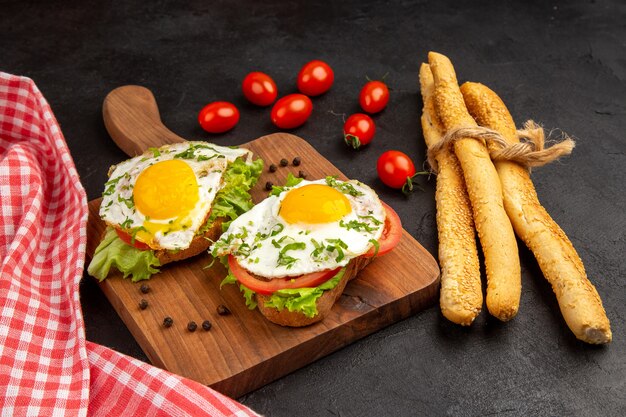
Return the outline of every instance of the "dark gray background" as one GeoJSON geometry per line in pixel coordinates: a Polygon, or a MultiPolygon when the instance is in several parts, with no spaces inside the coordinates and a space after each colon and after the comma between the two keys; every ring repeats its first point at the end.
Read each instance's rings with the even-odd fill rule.
{"type": "MultiPolygon", "coordinates": [[[[244,403],[269,416],[566,415],[626,415],[625,271],[626,189],[626,7],[622,1],[437,1],[361,1],[357,2],[201,1],[2,2],[0,17],[0,70],[33,78],[51,105],[61,125],[90,200],[101,194],[108,167],[126,158],[105,133],[101,115],[102,100],[111,89],[124,84],[141,84],[153,90],[166,125],[183,137],[229,145],[243,143],[276,130],[269,120],[269,110],[248,105],[240,92],[240,82],[249,71],[262,70],[274,76],[281,94],[295,92],[295,77],[301,65],[314,58],[324,59],[335,69],[336,83],[328,94],[314,100],[315,111],[308,123],[292,132],[306,139],[347,175],[368,183],[399,212],[405,228],[435,256],[437,252],[433,179],[424,184],[426,190],[407,197],[384,187],[375,174],[375,160],[387,148],[408,152],[420,167],[425,158],[420,124],[421,100],[418,87],[418,68],[430,49],[450,56],[461,80],[484,82],[500,94],[519,125],[531,117],[549,129],[560,128],[578,139],[572,156],[532,173],[541,202],[571,238],[604,302],[615,340],[607,347],[593,347],[577,341],[565,325],[556,302],[531,253],[521,244],[523,290],[520,311],[514,320],[504,325],[483,312],[470,329],[447,323],[436,306],[374,334],[240,399],[244,403]],[[358,92],[365,79],[385,76],[392,91],[388,108],[375,118],[378,130],[372,145],[356,153],[341,144],[342,117],[358,110],[358,92]],[[241,122],[232,132],[217,136],[206,135],[197,125],[197,113],[204,104],[216,100],[233,101],[241,111],[241,122]]],[[[93,281],[85,278],[81,292],[88,339],[144,360],[145,356],[93,281]]]]}

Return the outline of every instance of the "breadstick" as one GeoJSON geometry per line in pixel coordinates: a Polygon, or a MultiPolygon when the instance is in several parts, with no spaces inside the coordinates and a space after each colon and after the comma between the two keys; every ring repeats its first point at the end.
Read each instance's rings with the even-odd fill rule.
{"type": "MultiPolygon", "coordinates": [[[[567,324],[577,338],[588,343],[598,344],[611,342],[612,336],[610,324],[597,291],[586,275],[583,264],[572,244],[563,231],[547,212],[538,200],[536,192],[528,171],[516,163],[503,161],[495,163],[504,191],[504,206],[517,234],[534,254],[545,277],[550,283],[555,293],[563,316],[567,324]]],[[[474,83],[465,83],[461,88],[468,110],[480,125],[496,130],[511,144],[519,142],[514,122],[507,108],[497,94],[482,84],[474,83]]]]}
{"type": "MultiPolygon", "coordinates": [[[[450,148],[444,148],[435,155],[438,167],[436,193],[436,208],[439,243],[438,254],[441,271],[440,307],[443,315],[449,320],[460,325],[470,325],[480,312],[483,300],[474,226],[471,208],[460,166],[456,157],[450,148]]],[[[423,133],[427,147],[431,147],[443,137],[443,130],[434,106],[434,80],[428,64],[421,64],[419,76],[424,107],[421,119],[423,133]]]]}
{"type": "MultiPolygon", "coordinates": [[[[513,229],[504,209],[502,191],[499,178],[485,145],[474,139],[464,138],[454,142],[454,150],[462,169],[473,213],[475,224],[483,251],[487,278],[487,291],[486,302],[489,313],[503,321],[511,320],[518,312],[521,292],[521,272],[517,244],[513,229]]],[[[435,84],[435,103],[438,115],[445,129],[449,130],[462,127],[475,127],[476,123],[467,111],[457,81],[454,69],[449,59],[441,54],[430,52],[428,57],[435,84]]]]}

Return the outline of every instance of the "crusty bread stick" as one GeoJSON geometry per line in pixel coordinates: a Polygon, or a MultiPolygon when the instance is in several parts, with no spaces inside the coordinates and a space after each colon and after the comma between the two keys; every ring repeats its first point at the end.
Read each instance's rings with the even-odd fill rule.
{"type": "MultiPolygon", "coordinates": [[[[475,224],[484,254],[487,279],[487,293],[486,302],[489,313],[503,321],[509,320],[517,314],[521,292],[521,274],[517,244],[513,229],[504,209],[500,180],[484,143],[474,139],[464,138],[454,142],[454,150],[462,168],[472,208],[475,224]]],[[[449,59],[441,54],[430,52],[428,58],[435,83],[435,105],[442,124],[446,130],[464,127],[475,127],[476,123],[467,111],[457,81],[455,71],[449,59]]]]}
{"type": "MultiPolygon", "coordinates": [[[[435,155],[438,167],[436,194],[436,207],[439,244],[438,254],[441,271],[440,307],[443,315],[449,320],[460,325],[470,325],[481,311],[483,299],[474,225],[471,208],[460,166],[456,157],[450,148],[444,148],[435,155]]],[[[421,119],[423,133],[427,147],[431,147],[440,140],[444,133],[434,107],[434,80],[428,64],[421,64],[419,76],[424,107],[421,119]]]]}
{"type": "MultiPolygon", "coordinates": [[[[577,338],[586,342],[597,344],[610,342],[612,338],[610,325],[600,298],[594,286],[587,278],[583,264],[572,244],[563,231],[549,215],[538,200],[536,192],[528,171],[516,163],[503,161],[495,163],[504,191],[504,206],[517,234],[535,255],[541,269],[556,295],[563,316],[567,324],[577,338]]],[[[465,83],[461,88],[468,110],[480,125],[496,130],[511,144],[519,142],[514,122],[507,108],[497,94],[482,84],[474,83],[465,83]]]]}

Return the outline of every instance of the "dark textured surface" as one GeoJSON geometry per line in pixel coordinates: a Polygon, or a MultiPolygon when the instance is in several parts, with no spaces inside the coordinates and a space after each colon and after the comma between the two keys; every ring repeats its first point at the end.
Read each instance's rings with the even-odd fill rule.
{"type": "MultiPolygon", "coordinates": [[[[327,158],[349,176],[370,183],[400,214],[406,229],[434,255],[437,250],[434,204],[434,179],[408,198],[386,188],[375,178],[375,162],[379,154],[390,148],[404,150],[420,165],[425,158],[419,118],[421,103],[417,81],[418,69],[429,49],[444,53],[454,61],[460,81],[471,80],[487,84],[501,95],[519,125],[529,117],[549,128],[558,127],[578,138],[574,155],[556,164],[535,170],[533,176],[541,202],[571,238],[599,292],[612,324],[614,343],[605,347],[590,347],[576,340],[563,322],[555,298],[528,250],[522,247],[523,291],[519,316],[505,325],[483,313],[471,328],[460,328],[446,321],[435,307],[375,334],[241,399],[244,403],[269,416],[318,415],[322,416],[435,415],[626,415],[626,344],[624,340],[626,293],[626,185],[626,6],[620,1],[485,2],[452,0],[435,2],[256,2],[203,1],[179,2],[2,2],[0,17],[0,70],[33,78],[50,103],[60,123],[90,200],[101,193],[108,166],[124,159],[103,128],[101,102],[110,90],[122,84],[141,84],[153,90],[166,125],[185,138],[210,140],[220,144],[238,144],[275,131],[269,120],[269,111],[245,103],[238,85],[248,71],[259,70],[272,74],[282,94],[295,91],[295,75],[302,64],[313,58],[325,59],[335,69],[336,81],[330,93],[314,100],[315,111],[308,123],[292,132],[310,141],[327,158]],[[366,77],[378,78],[384,75],[392,90],[389,108],[375,118],[379,130],[370,147],[355,153],[341,143],[342,115],[356,111],[358,92],[366,77]],[[203,105],[216,99],[233,101],[241,110],[241,122],[231,133],[210,137],[197,127],[196,114],[203,105]]],[[[88,339],[145,360],[143,354],[96,285],[87,278],[81,292],[88,339]]]]}

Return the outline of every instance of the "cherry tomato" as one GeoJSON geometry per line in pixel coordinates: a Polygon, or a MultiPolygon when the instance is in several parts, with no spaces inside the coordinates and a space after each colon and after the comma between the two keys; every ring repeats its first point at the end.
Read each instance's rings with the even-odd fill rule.
{"type": "Polygon", "coordinates": [[[118,236],[123,242],[140,250],[149,250],[150,248],[148,245],[136,239],[133,239],[132,236],[125,232],[119,229],[115,229],[118,236]]]}
{"type": "Polygon", "coordinates": [[[366,145],[370,143],[375,133],[376,128],[374,122],[368,115],[361,113],[357,113],[350,116],[346,121],[344,125],[344,139],[346,143],[356,149],[363,145],[366,145]]]}
{"type": "Polygon", "coordinates": [[[303,275],[296,277],[278,278],[268,281],[260,280],[254,277],[241,266],[239,264],[234,256],[228,255],[228,263],[230,270],[239,282],[256,293],[264,295],[270,295],[276,291],[283,289],[314,288],[327,281],[338,273],[341,268],[332,269],[303,275]]]}
{"type": "Polygon", "coordinates": [[[389,100],[389,91],[385,83],[378,81],[370,81],[364,85],[360,92],[359,99],[359,103],[364,111],[371,114],[377,113],[381,111],[386,107],[389,100]]]}
{"type": "Polygon", "coordinates": [[[389,252],[398,245],[402,235],[402,226],[400,218],[394,210],[385,203],[381,201],[386,212],[385,224],[382,236],[381,237],[378,242],[378,248],[377,252],[375,247],[371,249],[362,256],[369,257],[382,255],[389,252]]]}
{"type": "Polygon", "coordinates": [[[416,173],[414,165],[411,159],[405,153],[395,150],[390,150],[383,153],[379,158],[377,162],[377,171],[379,176],[383,183],[390,187],[398,189],[402,188],[416,173]]]}
{"type": "Polygon", "coordinates": [[[271,112],[271,120],[278,128],[285,129],[292,129],[304,124],[311,114],[313,107],[311,100],[306,95],[300,94],[290,94],[279,99],[274,105],[271,112]]]}
{"type": "Polygon", "coordinates": [[[334,81],[334,73],[331,67],[325,62],[318,60],[313,60],[304,65],[299,72],[297,79],[297,87],[300,92],[309,96],[318,96],[328,91],[331,87],[334,81]]]}
{"type": "Polygon", "coordinates": [[[260,72],[250,72],[244,79],[242,83],[242,90],[245,97],[252,103],[259,106],[268,106],[276,100],[278,92],[277,87],[273,79],[267,74],[260,72]]]}
{"type": "Polygon", "coordinates": [[[233,128],[238,123],[240,116],[238,109],[231,103],[222,101],[218,101],[207,104],[199,113],[198,120],[202,128],[209,133],[223,133],[233,128]]]}

